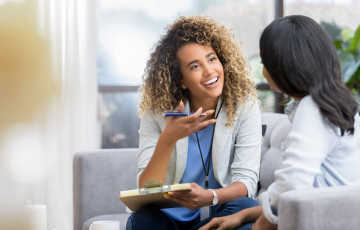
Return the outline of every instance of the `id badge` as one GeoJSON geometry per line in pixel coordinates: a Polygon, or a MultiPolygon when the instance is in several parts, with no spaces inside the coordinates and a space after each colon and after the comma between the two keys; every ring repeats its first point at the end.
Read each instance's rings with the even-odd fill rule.
{"type": "Polygon", "coordinates": [[[210,211],[210,206],[205,206],[201,208],[200,209],[200,221],[201,221],[209,217],[210,211]]]}

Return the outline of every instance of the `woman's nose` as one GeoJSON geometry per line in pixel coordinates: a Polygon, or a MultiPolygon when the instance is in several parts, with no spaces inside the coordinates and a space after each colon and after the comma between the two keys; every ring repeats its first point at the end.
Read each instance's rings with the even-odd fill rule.
{"type": "Polygon", "coordinates": [[[207,75],[212,75],[214,73],[214,69],[209,65],[205,65],[203,68],[204,70],[204,74],[207,75]]]}

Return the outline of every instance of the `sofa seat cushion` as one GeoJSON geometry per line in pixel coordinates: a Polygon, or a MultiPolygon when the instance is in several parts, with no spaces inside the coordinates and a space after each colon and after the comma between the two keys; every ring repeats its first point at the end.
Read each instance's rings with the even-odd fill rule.
{"type": "Polygon", "coordinates": [[[121,214],[117,214],[103,215],[96,216],[91,218],[87,220],[83,223],[82,230],[88,230],[92,222],[97,221],[103,221],[107,220],[116,221],[120,221],[120,229],[125,230],[126,228],[126,226],[127,220],[130,215],[129,213],[125,213],[121,214]]]}

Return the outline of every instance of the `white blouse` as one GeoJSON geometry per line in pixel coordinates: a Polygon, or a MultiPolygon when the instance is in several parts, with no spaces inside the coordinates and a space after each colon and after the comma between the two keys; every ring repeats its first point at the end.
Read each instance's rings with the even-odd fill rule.
{"type": "Polygon", "coordinates": [[[271,223],[278,223],[277,212],[277,208],[280,194],[290,190],[314,187],[324,187],[360,184],[360,119],[357,113],[355,117],[355,130],[353,135],[346,134],[341,136],[340,128],[334,126],[321,114],[318,106],[309,95],[300,100],[301,101],[294,104],[293,111],[290,111],[289,119],[292,120],[292,127],[287,139],[287,145],[284,152],[284,158],[279,169],[275,171],[275,180],[269,187],[267,191],[261,198],[264,215],[271,223]]]}

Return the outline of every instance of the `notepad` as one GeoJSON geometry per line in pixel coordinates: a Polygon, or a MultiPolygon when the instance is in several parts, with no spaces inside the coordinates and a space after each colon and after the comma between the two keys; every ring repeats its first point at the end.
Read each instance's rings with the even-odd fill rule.
{"type": "Polygon", "coordinates": [[[131,211],[135,211],[144,206],[148,204],[154,205],[160,208],[166,208],[181,207],[181,204],[178,203],[164,197],[164,193],[175,191],[184,191],[191,190],[190,183],[182,183],[184,184],[166,185],[158,187],[147,188],[143,188],[131,190],[121,191],[119,198],[131,211]]]}

